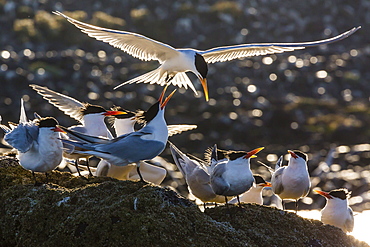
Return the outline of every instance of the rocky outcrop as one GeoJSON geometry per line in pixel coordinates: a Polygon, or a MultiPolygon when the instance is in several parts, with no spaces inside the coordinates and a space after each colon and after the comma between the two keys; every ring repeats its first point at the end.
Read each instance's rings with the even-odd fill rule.
{"type": "MultiPolygon", "coordinates": [[[[32,174],[20,167],[14,158],[3,158],[0,162],[0,206],[0,246],[369,246],[349,236],[336,227],[324,225],[320,221],[304,219],[292,213],[282,211],[274,208],[250,204],[246,204],[241,208],[234,206],[227,208],[223,206],[208,208],[203,212],[192,202],[184,198],[172,190],[141,182],[121,181],[109,178],[88,178],[74,177],[68,173],[53,172],[48,175],[48,183],[34,186],[32,174]]],[[[39,182],[46,179],[43,173],[36,176],[39,182]]]]}

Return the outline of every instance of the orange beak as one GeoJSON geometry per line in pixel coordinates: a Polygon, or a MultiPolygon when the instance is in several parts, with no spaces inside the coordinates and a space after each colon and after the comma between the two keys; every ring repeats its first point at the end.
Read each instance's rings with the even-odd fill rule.
{"type": "Polygon", "coordinates": [[[262,184],[262,187],[272,187],[272,184],[269,182],[264,183],[266,184],[262,184]]]}
{"type": "Polygon", "coordinates": [[[106,112],[102,114],[105,116],[111,116],[120,115],[127,114],[126,112],[122,111],[106,111],[106,112]]]}
{"type": "Polygon", "coordinates": [[[298,157],[293,151],[289,150],[288,149],[288,153],[294,158],[297,159],[298,157]]]}
{"type": "Polygon", "coordinates": [[[247,153],[244,157],[246,159],[256,157],[255,154],[256,154],[265,148],[263,147],[259,148],[258,148],[251,151],[247,153]]]}
{"type": "Polygon", "coordinates": [[[163,109],[167,104],[172,96],[173,96],[177,89],[176,89],[168,96],[167,97],[163,102],[163,100],[165,92],[168,86],[169,85],[166,85],[159,99],[161,109],[163,109]]]}
{"type": "Polygon", "coordinates": [[[334,198],[328,193],[323,191],[316,190],[312,190],[315,192],[329,199],[330,199],[334,198]]]}
{"type": "Polygon", "coordinates": [[[204,91],[205,98],[207,102],[209,101],[208,88],[207,83],[207,79],[205,78],[199,78],[200,81],[204,91]]]}
{"type": "Polygon", "coordinates": [[[52,129],[54,132],[58,132],[67,133],[65,131],[60,128],[56,126],[56,127],[52,129]]]}

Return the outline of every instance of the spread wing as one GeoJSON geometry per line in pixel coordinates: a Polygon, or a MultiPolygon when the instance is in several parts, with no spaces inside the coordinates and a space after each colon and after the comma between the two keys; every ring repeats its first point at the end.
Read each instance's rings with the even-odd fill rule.
{"type": "Polygon", "coordinates": [[[102,41],[122,50],[132,56],[140,59],[146,61],[157,60],[161,63],[170,58],[179,55],[178,51],[172,47],[168,45],[136,33],[116,30],[104,28],[88,24],[74,19],[65,15],[59,11],[55,11],[54,14],[61,16],[67,19],[67,20],[89,36],[101,41],[102,41]]]}
{"type": "Polygon", "coordinates": [[[191,125],[182,124],[178,125],[168,125],[168,136],[171,136],[182,133],[182,132],[192,130],[197,128],[197,125],[191,125]]]}
{"type": "Polygon", "coordinates": [[[255,56],[265,55],[284,52],[288,51],[292,51],[320,45],[329,44],[334,42],[339,41],[348,37],[361,28],[360,25],[359,27],[355,27],[350,30],[339,35],[328,39],[310,42],[292,43],[264,43],[248,44],[244,44],[229,46],[218,47],[203,51],[198,51],[204,58],[207,63],[211,63],[228,61],[240,58],[255,56]]]}
{"type": "Polygon", "coordinates": [[[23,153],[27,152],[32,146],[35,140],[36,141],[37,141],[38,135],[38,128],[33,122],[29,122],[29,123],[22,124],[24,123],[18,125],[4,136],[4,139],[9,145],[23,153]]]}
{"type": "Polygon", "coordinates": [[[46,100],[51,104],[53,105],[71,117],[81,122],[82,116],[81,110],[84,106],[84,104],[73,98],[53,91],[49,89],[46,87],[38,86],[40,85],[31,84],[30,87],[31,87],[46,100]]]}

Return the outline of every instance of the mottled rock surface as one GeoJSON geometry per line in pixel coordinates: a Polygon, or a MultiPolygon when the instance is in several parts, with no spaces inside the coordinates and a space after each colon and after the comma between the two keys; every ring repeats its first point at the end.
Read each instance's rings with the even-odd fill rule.
{"type": "MultiPolygon", "coordinates": [[[[67,173],[53,172],[48,176],[49,183],[35,186],[31,173],[21,168],[13,158],[3,158],[0,162],[0,223],[0,246],[369,246],[347,235],[337,228],[324,225],[320,221],[304,219],[294,214],[269,207],[247,204],[242,208],[232,206],[228,209],[223,206],[206,209],[204,214],[193,203],[167,188],[163,188],[140,182],[120,181],[108,178],[88,178],[74,177],[67,173]]],[[[46,179],[42,173],[36,176],[39,182],[46,179]]]]}

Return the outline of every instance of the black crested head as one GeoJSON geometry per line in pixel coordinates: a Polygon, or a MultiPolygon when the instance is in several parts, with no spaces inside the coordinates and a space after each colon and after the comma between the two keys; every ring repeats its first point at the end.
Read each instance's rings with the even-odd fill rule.
{"type": "Polygon", "coordinates": [[[110,109],[113,111],[123,111],[127,113],[128,114],[123,114],[115,115],[114,117],[118,119],[126,119],[135,117],[137,115],[134,112],[126,110],[119,106],[115,106],[110,109]]]}
{"type": "Polygon", "coordinates": [[[298,156],[302,158],[307,162],[308,161],[308,157],[307,154],[306,154],[301,151],[297,150],[293,150],[294,153],[298,156]]]}
{"type": "Polygon", "coordinates": [[[248,152],[242,151],[229,151],[226,155],[229,159],[230,160],[235,160],[244,156],[247,155],[248,152]]]}
{"type": "Polygon", "coordinates": [[[195,55],[195,66],[197,70],[201,75],[204,78],[206,78],[208,73],[208,66],[205,60],[202,55],[201,55],[197,53],[195,55]]]}
{"type": "Polygon", "coordinates": [[[339,198],[343,200],[347,199],[350,195],[351,193],[347,191],[349,190],[342,188],[344,189],[338,189],[330,191],[329,194],[330,195],[333,197],[339,198]]]}
{"type": "Polygon", "coordinates": [[[149,122],[157,115],[160,108],[160,103],[159,101],[157,102],[151,106],[148,110],[144,112],[142,116],[142,120],[145,122],[149,122]]]}
{"type": "Polygon", "coordinates": [[[255,184],[258,184],[256,185],[260,184],[264,184],[267,182],[259,175],[253,175],[253,176],[255,180],[255,184]]]}
{"type": "Polygon", "coordinates": [[[87,103],[87,105],[86,103],[82,109],[81,108],[81,113],[84,115],[100,113],[103,113],[107,111],[102,107],[97,105],[92,105],[87,103]]]}
{"type": "Polygon", "coordinates": [[[36,124],[39,128],[46,127],[57,127],[55,126],[59,124],[58,123],[56,119],[52,117],[45,117],[47,118],[43,118],[36,120],[36,124]]]}

